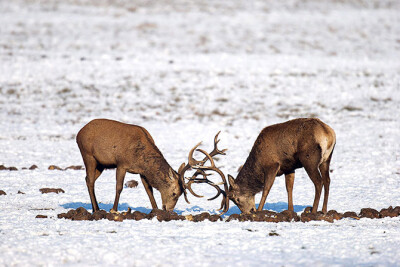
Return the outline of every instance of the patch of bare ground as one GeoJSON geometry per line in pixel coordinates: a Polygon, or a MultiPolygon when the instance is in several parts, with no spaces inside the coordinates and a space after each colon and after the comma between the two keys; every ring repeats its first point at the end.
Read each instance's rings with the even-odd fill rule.
{"type": "MultiPolygon", "coordinates": [[[[243,222],[247,221],[254,222],[272,222],[276,223],[283,222],[299,222],[326,221],[332,223],[337,220],[340,220],[344,218],[350,218],[354,219],[367,218],[375,219],[387,217],[395,217],[400,216],[400,205],[394,208],[391,206],[388,208],[382,209],[380,212],[374,209],[368,208],[361,209],[360,213],[350,212],[340,213],[334,210],[330,210],[325,214],[321,212],[311,213],[309,208],[299,215],[294,212],[286,210],[281,212],[275,212],[266,210],[260,211],[250,214],[231,214],[224,222],[236,221],[243,222]]],[[[192,215],[180,215],[173,211],[153,210],[148,214],[137,211],[132,212],[130,208],[124,212],[108,212],[104,210],[101,210],[91,213],[82,207],[75,210],[70,210],[66,213],[62,213],[57,215],[58,218],[63,219],[62,218],[74,220],[96,220],[107,219],[111,221],[136,220],[137,221],[145,219],[151,220],[151,219],[155,218],[160,222],[164,222],[180,220],[185,220],[195,222],[209,221],[211,222],[224,221],[221,216],[204,212],[200,214],[192,215]]]]}
{"type": "Polygon", "coordinates": [[[57,194],[61,193],[65,193],[65,191],[63,189],[59,188],[42,188],[38,190],[43,194],[48,193],[57,193],[57,194]]]}
{"type": "Polygon", "coordinates": [[[131,180],[125,183],[125,187],[132,188],[134,188],[138,186],[138,182],[135,180],[131,180]]]}
{"type": "Polygon", "coordinates": [[[4,170],[15,171],[19,170],[17,168],[12,166],[13,167],[7,167],[3,165],[0,165],[0,170],[4,170]]]}
{"type": "Polygon", "coordinates": [[[82,165],[72,165],[65,168],[62,168],[56,165],[50,165],[48,168],[48,170],[59,170],[63,171],[68,170],[82,170],[84,169],[82,165]]]}

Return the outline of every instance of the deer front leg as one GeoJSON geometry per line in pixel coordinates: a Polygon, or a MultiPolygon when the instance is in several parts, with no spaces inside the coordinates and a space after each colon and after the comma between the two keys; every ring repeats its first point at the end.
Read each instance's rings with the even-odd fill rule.
{"type": "Polygon", "coordinates": [[[293,190],[294,179],[295,177],[295,173],[293,172],[294,173],[285,174],[285,180],[286,188],[288,196],[288,210],[290,211],[294,211],[293,202],[292,194],[293,190]]]}
{"type": "Polygon", "coordinates": [[[279,169],[279,164],[277,163],[265,169],[267,169],[267,170],[265,174],[263,191],[261,199],[257,211],[262,211],[263,209],[263,207],[266,201],[266,199],[273,184],[276,176],[279,169]]]}
{"type": "Polygon", "coordinates": [[[114,204],[112,209],[111,212],[117,212],[118,208],[118,204],[121,192],[122,192],[124,179],[125,178],[126,170],[122,168],[118,167],[117,166],[116,173],[116,194],[114,204]]]}
{"type": "Polygon", "coordinates": [[[141,175],[140,175],[142,182],[150,200],[152,207],[152,209],[158,209],[158,207],[153,194],[153,188],[149,185],[145,176],[141,175]]]}

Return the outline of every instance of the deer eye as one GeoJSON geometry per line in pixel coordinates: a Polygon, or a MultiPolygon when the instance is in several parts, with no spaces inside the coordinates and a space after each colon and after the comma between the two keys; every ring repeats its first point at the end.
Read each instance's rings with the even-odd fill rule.
{"type": "Polygon", "coordinates": [[[174,193],[173,192],[172,196],[176,196],[178,194],[174,193]]]}

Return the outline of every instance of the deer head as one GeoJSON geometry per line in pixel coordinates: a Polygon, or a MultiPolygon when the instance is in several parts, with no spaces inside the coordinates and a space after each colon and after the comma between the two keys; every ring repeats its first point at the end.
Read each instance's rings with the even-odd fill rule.
{"type": "Polygon", "coordinates": [[[228,198],[234,202],[238,207],[241,211],[243,213],[251,213],[256,211],[255,202],[255,195],[251,194],[247,191],[240,190],[240,187],[235,183],[235,179],[230,175],[228,173],[228,178],[230,186],[227,195],[228,198]]]}
{"type": "Polygon", "coordinates": [[[167,187],[165,188],[160,189],[160,191],[162,202],[162,206],[163,210],[173,210],[179,198],[182,194],[184,189],[181,183],[179,174],[170,168],[168,176],[171,181],[171,183],[167,183],[167,187]]]}

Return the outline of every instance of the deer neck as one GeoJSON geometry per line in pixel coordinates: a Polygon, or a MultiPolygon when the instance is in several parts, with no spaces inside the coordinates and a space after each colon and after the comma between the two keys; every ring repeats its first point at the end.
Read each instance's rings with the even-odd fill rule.
{"type": "Polygon", "coordinates": [[[241,190],[245,191],[254,195],[262,190],[263,186],[264,178],[264,172],[261,166],[257,160],[257,157],[255,157],[253,151],[247,159],[236,178],[236,183],[241,190]]]}
{"type": "Polygon", "coordinates": [[[145,163],[144,166],[146,166],[142,173],[146,178],[150,185],[151,186],[159,190],[168,187],[173,181],[176,177],[170,177],[170,171],[175,172],[161,154],[162,153],[157,153],[153,154],[147,154],[144,159],[145,163]]]}

